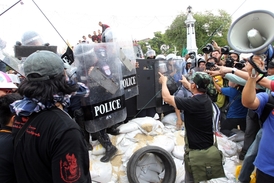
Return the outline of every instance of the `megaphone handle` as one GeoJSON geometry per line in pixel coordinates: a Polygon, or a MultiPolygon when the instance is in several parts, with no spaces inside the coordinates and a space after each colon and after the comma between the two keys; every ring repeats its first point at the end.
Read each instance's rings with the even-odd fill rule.
{"type": "Polygon", "coordinates": [[[255,64],[253,60],[253,56],[251,56],[249,60],[248,58],[248,61],[258,73],[265,75],[266,75],[267,72],[262,70],[255,64]]]}

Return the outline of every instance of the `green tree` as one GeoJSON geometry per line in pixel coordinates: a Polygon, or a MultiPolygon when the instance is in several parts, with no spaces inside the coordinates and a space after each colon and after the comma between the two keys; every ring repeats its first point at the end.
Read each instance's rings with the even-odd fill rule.
{"type": "MultiPolygon", "coordinates": [[[[209,11],[206,11],[202,13],[200,12],[193,14],[194,19],[196,20],[195,24],[196,42],[198,48],[198,52],[202,54],[202,49],[207,43],[211,43],[212,40],[215,40],[219,46],[223,46],[228,45],[227,38],[227,34],[232,21],[229,14],[223,10],[219,10],[217,15],[209,11]]],[[[187,19],[187,14],[182,13],[176,17],[172,23],[165,32],[163,35],[161,32],[156,32],[151,40],[147,41],[151,46],[151,48],[155,50],[157,54],[161,54],[160,46],[163,44],[169,45],[170,49],[169,49],[168,53],[173,53],[175,46],[178,52],[179,51],[177,55],[180,55],[182,50],[187,44],[187,37],[185,20],[187,19]]]]}
{"type": "Polygon", "coordinates": [[[165,42],[164,36],[166,35],[163,34],[159,31],[154,33],[154,37],[152,39],[140,41],[139,44],[140,44],[142,49],[144,53],[145,54],[148,50],[147,46],[146,45],[147,42],[151,47],[151,49],[152,49],[156,52],[157,56],[159,54],[161,54],[161,49],[160,51],[161,44],[162,46],[165,42]]]}

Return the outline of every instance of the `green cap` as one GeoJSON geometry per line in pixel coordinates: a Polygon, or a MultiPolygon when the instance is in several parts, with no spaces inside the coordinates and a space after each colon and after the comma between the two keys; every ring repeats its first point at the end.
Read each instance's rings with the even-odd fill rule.
{"type": "Polygon", "coordinates": [[[27,57],[24,63],[24,72],[27,79],[31,81],[43,81],[48,80],[55,77],[55,76],[60,74],[60,73],[64,72],[64,63],[60,56],[50,51],[42,50],[38,50],[27,57]],[[30,73],[31,74],[38,74],[42,77],[34,78],[29,78],[30,73]]]}
{"type": "Polygon", "coordinates": [[[207,90],[208,86],[209,85],[211,81],[210,82],[210,77],[207,73],[203,72],[195,72],[193,76],[190,78],[190,82],[192,82],[196,84],[197,88],[199,91],[203,91],[205,92],[207,90]]]}

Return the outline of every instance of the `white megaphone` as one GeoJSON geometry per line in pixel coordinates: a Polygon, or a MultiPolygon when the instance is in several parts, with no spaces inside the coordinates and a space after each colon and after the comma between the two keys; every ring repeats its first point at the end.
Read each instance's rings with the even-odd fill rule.
{"type": "Polygon", "coordinates": [[[269,45],[273,42],[274,38],[274,15],[272,12],[264,10],[256,10],[247,13],[238,18],[231,26],[228,33],[227,39],[230,47],[235,50],[242,53],[264,54],[267,50],[269,45]]]}

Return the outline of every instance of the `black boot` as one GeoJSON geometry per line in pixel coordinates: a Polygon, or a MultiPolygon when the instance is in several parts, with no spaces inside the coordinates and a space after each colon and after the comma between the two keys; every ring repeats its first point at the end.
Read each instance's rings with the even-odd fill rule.
{"type": "Polygon", "coordinates": [[[111,158],[115,155],[118,149],[112,144],[108,135],[105,130],[101,130],[103,131],[97,132],[101,135],[98,135],[98,140],[105,149],[106,150],[105,155],[99,160],[102,162],[109,162],[111,158]]]}
{"type": "Polygon", "coordinates": [[[118,130],[118,126],[121,124],[117,123],[119,124],[116,124],[112,126],[111,127],[106,129],[106,132],[112,135],[119,135],[120,133],[119,128],[118,130]]]}

